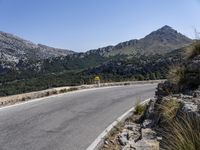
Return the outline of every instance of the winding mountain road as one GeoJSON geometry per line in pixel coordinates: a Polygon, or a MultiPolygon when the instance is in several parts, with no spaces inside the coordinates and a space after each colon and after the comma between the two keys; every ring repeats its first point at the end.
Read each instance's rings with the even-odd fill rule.
{"type": "Polygon", "coordinates": [[[153,97],[157,84],[144,84],[142,85],[136,85],[112,87],[82,90],[45,98],[41,100],[34,100],[23,104],[19,104],[12,106],[0,108],[0,149],[3,150],[85,150],[105,128],[126,111],[132,107],[139,99],[142,100],[153,97]]]}

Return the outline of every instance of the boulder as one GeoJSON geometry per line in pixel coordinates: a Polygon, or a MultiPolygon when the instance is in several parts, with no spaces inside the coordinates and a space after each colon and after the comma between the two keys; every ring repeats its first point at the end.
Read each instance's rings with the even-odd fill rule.
{"type": "Polygon", "coordinates": [[[154,131],[150,128],[145,128],[144,130],[144,127],[141,131],[142,137],[142,139],[152,140],[153,139],[157,139],[156,132],[154,131]]]}
{"type": "Polygon", "coordinates": [[[163,82],[165,83],[159,83],[157,88],[156,95],[158,98],[158,99],[162,99],[162,97],[169,96],[167,95],[178,93],[179,91],[179,86],[168,81],[163,82]]]}
{"type": "Polygon", "coordinates": [[[137,142],[134,146],[135,149],[138,150],[159,150],[159,142],[156,140],[141,140],[137,142]]]}
{"type": "Polygon", "coordinates": [[[121,146],[125,146],[128,142],[128,132],[124,131],[118,136],[119,145],[120,143],[121,146]]]}

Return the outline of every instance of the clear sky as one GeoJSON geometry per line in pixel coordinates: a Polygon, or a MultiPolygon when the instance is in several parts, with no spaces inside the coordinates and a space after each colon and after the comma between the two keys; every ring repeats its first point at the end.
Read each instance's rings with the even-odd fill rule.
{"type": "Polygon", "coordinates": [[[200,0],[0,0],[0,30],[14,34],[31,41],[35,43],[41,43],[50,46],[69,49],[76,51],[84,51],[109,45],[113,45],[123,41],[143,37],[152,31],[157,29],[165,25],[169,25],[180,32],[194,39],[194,27],[200,30],[200,0]]]}

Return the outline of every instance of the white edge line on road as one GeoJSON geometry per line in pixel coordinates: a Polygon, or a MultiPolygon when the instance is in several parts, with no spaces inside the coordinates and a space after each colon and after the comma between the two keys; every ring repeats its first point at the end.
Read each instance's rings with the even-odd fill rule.
{"type": "MultiPolygon", "coordinates": [[[[122,115],[115,121],[111,124],[98,136],[86,150],[97,150],[103,141],[105,137],[113,128],[114,127],[120,122],[124,120],[134,111],[135,107],[133,107],[127,111],[122,115]]],[[[141,104],[143,105],[150,101],[151,98],[150,98],[148,99],[147,99],[140,103],[141,104]]]]}
{"type": "MultiPolygon", "coordinates": [[[[117,87],[122,87],[126,85],[122,85],[118,86],[114,86],[100,87],[99,87],[84,89],[80,89],[75,91],[65,92],[67,93],[62,93],[58,94],[45,97],[40,98],[32,99],[29,100],[24,102],[20,102],[13,104],[5,106],[0,107],[0,111],[5,110],[3,109],[8,109],[14,107],[15,107],[29,103],[32,103],[46,99],[47,100],[54,97],[60,97],[67,94],[76,93],[88,91],[90,91],[102,89],[112,88],[117,87]]],[[[144,85],[142,84],[135,84],[134,86],[140,85],[144,85]]]]}

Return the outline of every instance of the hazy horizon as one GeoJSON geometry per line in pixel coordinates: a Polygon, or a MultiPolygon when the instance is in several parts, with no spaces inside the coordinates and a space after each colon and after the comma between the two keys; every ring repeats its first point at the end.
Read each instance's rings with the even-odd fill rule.
{"type": "Polygon", "coordinates": [[[200,19],[198,15],[200,12],[200,0],[180,0],[172,1],[174,0],[162,1],[156,0],[152,1],[146,0],[138,0],[134,1],[128,0],[121,1],[107,0],[96,1],[88,0],[83,1],[73,0],[60,0],[56,1],[50,0],[37,0],[33,1],[29,0],[20,0],[16,1],[12,0],[0,0],[0,31],[11,33],[18,36],[35,43],[38,44],[38,43],[57,48],[68,49],[79,52],[106,46],[133,39],[138,39],[142,38],[151,32],[156,30],[165,25],[169,25],[170,26],[179,32],[191,38],[194,38],[194,28],[200,29],[200,19]]]}

